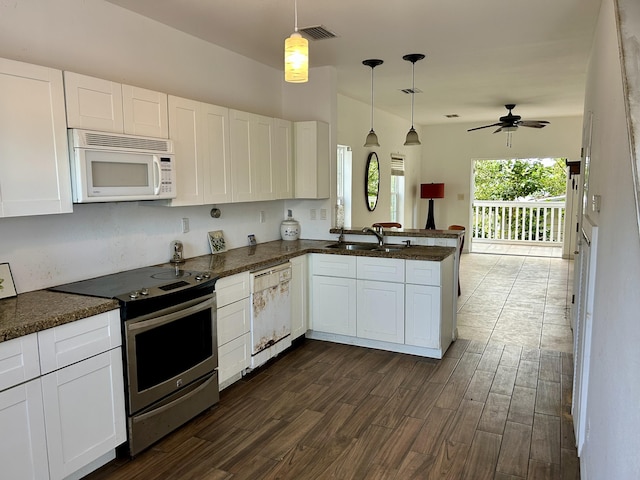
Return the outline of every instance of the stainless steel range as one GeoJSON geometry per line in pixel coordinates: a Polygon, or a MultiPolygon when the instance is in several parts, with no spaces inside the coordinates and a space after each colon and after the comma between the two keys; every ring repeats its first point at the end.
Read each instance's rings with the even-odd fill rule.
{"type": "Polygon", "coordinates": [[[116,299],[120,302],[123,337],[128,426],[128,452],[132,457],[195,416],[219,401],[215,283],[217,279],[206,272],[193,272],[171,267],[146,267],[55,287],[51,290],[116,299]]]}

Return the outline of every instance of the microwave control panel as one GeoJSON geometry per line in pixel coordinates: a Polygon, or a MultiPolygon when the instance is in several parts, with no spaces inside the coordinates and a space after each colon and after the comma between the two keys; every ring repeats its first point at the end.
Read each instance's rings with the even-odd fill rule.
{"type": "Polygon", "coordinates": [[[172,185],[173,181],[173,172],[172,159],[168,157],[160,157],[161,173],[161,184],[160,193],[163,194],[171,193],[173,189],[172,185]]]}

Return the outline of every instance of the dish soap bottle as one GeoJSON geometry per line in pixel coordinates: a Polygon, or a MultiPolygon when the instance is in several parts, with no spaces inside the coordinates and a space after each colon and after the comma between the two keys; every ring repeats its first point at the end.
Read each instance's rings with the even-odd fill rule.
{"type": "Polygon", "coordinates": [[[283,240],[298,240],[300,233],[300,227],[299,222],[292,218],[292,210],[289,209],[287,218],[281,223],[281,236],[283,240]]]}

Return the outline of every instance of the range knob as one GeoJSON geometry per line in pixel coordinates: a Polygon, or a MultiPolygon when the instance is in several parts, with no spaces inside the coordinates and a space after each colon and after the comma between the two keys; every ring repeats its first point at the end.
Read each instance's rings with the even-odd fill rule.
{"type": "Polygon", "coordinates": [[[139,297],[140,293],[141,292],[136,291],[134,291],[130,293],[129,296],[131,299],[137,299],[139,297]]]}
{"type": "Polygon", "coordinates": [[[140,295],[144,296],[148,296],[149,295],[149,291],[148,288],[144,288],[140,290],[140,295]]]}
{"type": "Polygon", "coordinates": [[[208,279],[211,277],[211,276],[209,272],[205,272],[202,274],[203,278],[208,279]]]}

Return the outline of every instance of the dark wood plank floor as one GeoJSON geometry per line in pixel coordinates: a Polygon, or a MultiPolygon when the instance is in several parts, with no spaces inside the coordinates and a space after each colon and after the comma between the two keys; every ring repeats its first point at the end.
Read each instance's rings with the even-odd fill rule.
{"type": "Polygon", "coordinates": [[[219,405],[201,415],[131,461],[118,459],[87,477],[92,480],[215,479],[487,479],[503,480],[580,479],[570,412],[572,372],[572,354],[460,340],[453,344],[442,361],[351,346],[308,340],[275,361],[222,392],[219,405]]]}

